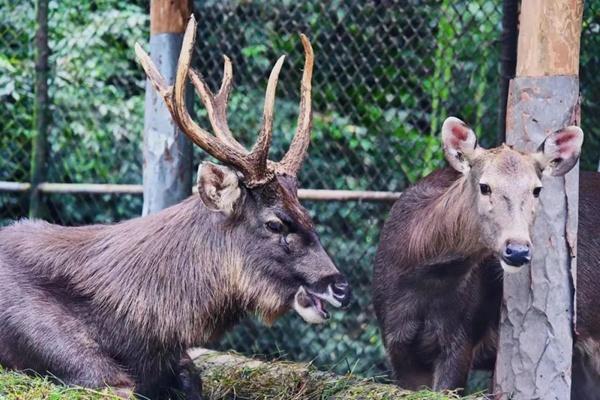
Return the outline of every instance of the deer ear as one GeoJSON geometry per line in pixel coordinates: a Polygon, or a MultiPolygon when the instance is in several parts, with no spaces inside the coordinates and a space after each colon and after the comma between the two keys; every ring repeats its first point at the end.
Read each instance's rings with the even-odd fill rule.
{"type": "Polygon", "coordinates": [[[534,155],[535,160],[543,171],[548,172],[554,176],[562,176],[571,170],[579,159],[580,154],[583,141],[583,132],[578,126],[570,126],[559,130],[547,136],[534,155]]]}
{"type": "Polygon", "coordinates": [[[204,162],[199,166],[197,183],[199,194],[203,202],[208,209],[230,215],[241,198],[242,194],[239,178],[236,172],[230,168],[214,164],[210,162],[204,162]]]}
{"type": "Polygon", "coordinates": [[[444,122],[442,128],[442,139],[445,156],[450,165],[459,172],[466,173],[470,170],[471,165],[470,161],[482,150],[478,145],[477,137],[471,128],[461,120],[455,117],[448,117],[444,122]]]}

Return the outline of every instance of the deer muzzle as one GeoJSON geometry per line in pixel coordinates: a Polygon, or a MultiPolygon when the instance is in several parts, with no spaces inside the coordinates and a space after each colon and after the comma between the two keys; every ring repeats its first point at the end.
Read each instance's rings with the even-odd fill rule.
{"type": "Polygon", "coordinates": [[[326,307],[326,303],[336,308],[348,308],[352,297],[350,286],[344,277],[338,276],[331,282],[310,287],[300,286],[294,297],[293,308],[306,322],[316,324],[323,323],[329,319],[330,315],[326,307]]]}

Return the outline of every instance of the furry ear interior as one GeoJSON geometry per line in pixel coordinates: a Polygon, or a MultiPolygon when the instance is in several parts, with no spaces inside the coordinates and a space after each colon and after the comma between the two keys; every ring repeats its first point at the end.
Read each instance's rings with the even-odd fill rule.
{"type": "Polygon", "coordinates": [[[471,128],[461,120],[455,117],[448,117],[444,122],[442,128],[442,140],[445,157],[451,166],[459,172],[466,173],[470,170],[470,162],[481,149],[478,145],[477,137],[471,128]]]}
{"type": "Polygon", "coordinates": [[[559,130],[547,136],[543,143],[539,147],[537,152],[534,157],[542,170],[549,173],[554,176],[561,176],[567,173],[574,167],[580,156],[584,135],[582,130],[576,126],[570,126],[559,130]]]}
{"type": "Polygon", "coordinates": [[[199,166],[197,183],[199,195],[206,207],[213,211],[221,212],[227,215],[230,215],[241,198],[242,192],[238,175],[234,170],[225,166],[221,166],[208,162],[204,162],[199,166]]]}

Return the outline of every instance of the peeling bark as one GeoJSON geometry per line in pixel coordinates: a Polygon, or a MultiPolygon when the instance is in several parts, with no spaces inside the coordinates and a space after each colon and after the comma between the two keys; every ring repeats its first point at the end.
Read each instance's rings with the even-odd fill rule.
{"type": "Polygon", "coordinates": [[[583,12],[583,0],[523,0],[521,4],[521,19],[519,29],[517,72],[517,76],[577,75],[579,70],[580,37],[583,12]]]}
{"type": "MultiPolygon", "coordinates": [[[[520,399],[570,399],[573,329],[574,294],[576,259],[578,187],[578,165],[563,178],[544,175],[539,207],[533,230],[533,259],[529,268],[516,274],[504,274],[504,299],[501,312],[501,326],[494,392],[503,398],[520,399]]],[[[519,150],[535,151],[549,133],[577,122],[579,115],[579,86],[577,76],[554,76],[534,78],[519,77],[511,81],[507,114],[507,142],[519,150]]]]}
{"type": "MultiPolygon", "coordinates": [[[[191,194],[192,182],[192,146],[188,139],[175,125],[161,98],[148,82],[146,88],[144,131],[144,158],[143,179],[144,193],[143,216],[152,213],[179,202],[191,194]]],[[[183,32],[192,9],[187,1],[153,0],[151,4],[151,16],[152,34],[150,40],[150,51],[151,57],[160,72],[171,85],[174,81],[175,72],[183,38],[183,32]]],[[[186,99],[192,99],[189,94],[186,99]]],[[[189,101],[188,108],[192,108],[189,101]]]]}

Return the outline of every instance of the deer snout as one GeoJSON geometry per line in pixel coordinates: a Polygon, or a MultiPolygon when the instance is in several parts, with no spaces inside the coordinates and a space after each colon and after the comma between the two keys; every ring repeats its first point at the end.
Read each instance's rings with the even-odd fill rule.
{"type": "Polygon", "coordinates": [[[502,260],[507,264],[512,267],[520,267],[527,264],[531,261],[531,257],[530,244],[527,242],[507,241],[502,256],[502,260]]]}
{"type": "Polygon", "coordinates": [[[352,291],[350,286],[346,278],[341,275],[339,275],[336,280],[331,286],[333,296],[338,299],[341,303],[341,308],[347,308],[351,302],[352,296],[352,291]]]}
{"type": "Polygon", "coordinates": [[[314,295],[336,307],[346,308],[350,304],[352,297],[352,291],[348,282],[344,276],[340,274],[335,274],[322,279],[310,288],[309,291],[314,295]]]}

